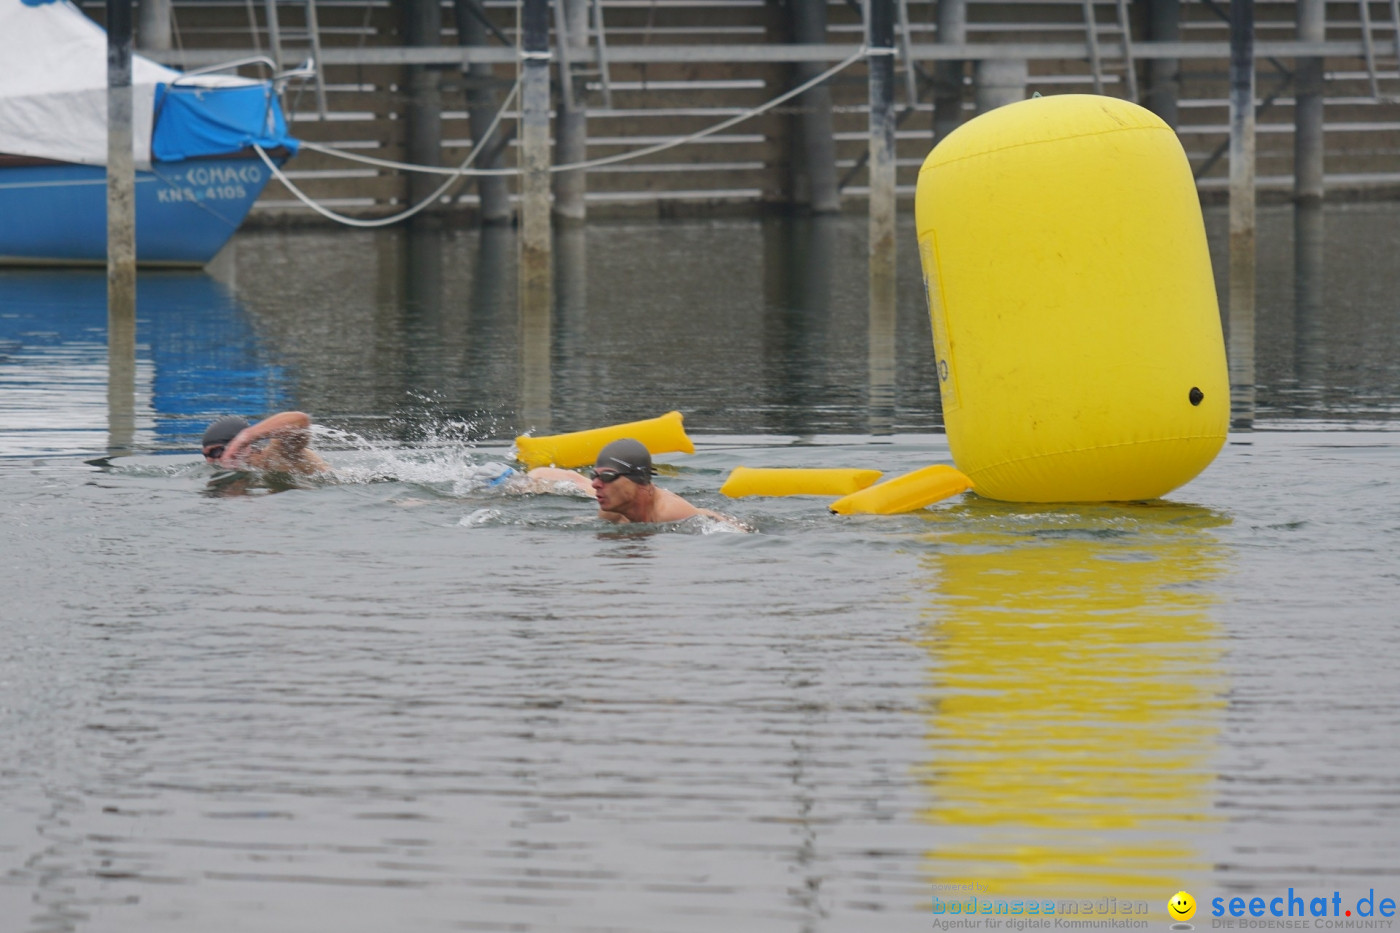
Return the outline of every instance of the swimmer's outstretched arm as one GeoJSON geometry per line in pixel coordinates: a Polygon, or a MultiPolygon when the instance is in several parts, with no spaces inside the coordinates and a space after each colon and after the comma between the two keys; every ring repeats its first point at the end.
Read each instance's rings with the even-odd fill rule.
{"type": "Polygon", "coordinates": [[[552,467],[538,467],[530,470],[527,474],[531,492],[551,492],[556,485],[568,483],[574,486],[590,496],[594,495],[592,483],[587,477],[576,471],[552,467]]]}
{"type": "Polygon", "coordinates": [[[219,461],[220,466],[237,469],[246,466],[316,472],[330,469],[324,460],[307,448],[310,438],[311,418],[301,411],[288,411],[275,414],[241,431],[227,446],[219,461]],[[260,457],[250,457],[250,446],[263,439],[270,439],[270,444],[260,457]]]}

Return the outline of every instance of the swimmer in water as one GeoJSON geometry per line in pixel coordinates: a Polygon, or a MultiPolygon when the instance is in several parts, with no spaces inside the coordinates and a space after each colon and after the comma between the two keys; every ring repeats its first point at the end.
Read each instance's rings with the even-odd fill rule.
{"type": "Polygon", "coordinates": [[[297,411],[279,412],[250,426],[246,420],[235,416],[222,418],[209,425],[203,436],[202,449],[206,462],[231,470],[268,472],[312,475],[329,471],[330,467],[320,456],[309,448],[311,420],[307,414],[297,411]]]}
{"type": "Polygon", "coordinates": [[[620,439],[607,444],[599,453],[590,479],[579,472],[550,467],[537,467],[527,474],[532,487],[540,491],[545,487],[563,483],[571,484],[592,494],[599,504],[598,517],[614,523],[656,523],[675,522],[701,515],[742,528],[747,527],[732,517],[693,505],[677,494],[656,486],[652,481],[654,473],[650,453],[644,445],[634,439],[620,439]]]}

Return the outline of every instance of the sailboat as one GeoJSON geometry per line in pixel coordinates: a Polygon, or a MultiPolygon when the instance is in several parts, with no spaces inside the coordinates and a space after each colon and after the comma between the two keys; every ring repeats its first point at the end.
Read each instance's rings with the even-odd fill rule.
{"type": "MultiPolygon", "coordinates": [[[[106,263],[107,43],[105,31],[68,0],[0,0],[0,263],[28,265],[100,265],[106,263]]],[[[289,75],[249,78],[215,69],[181,72],[133,54],[132,73],[137,263],[146,266],[199,267],[210,261],[238,229],[272,175],[257,147],[278,165],[294,155],[299,143],[289,134],[277,91],[289,75]]],[[[251,64],[247,59],[221,68],[251,64]]]]}

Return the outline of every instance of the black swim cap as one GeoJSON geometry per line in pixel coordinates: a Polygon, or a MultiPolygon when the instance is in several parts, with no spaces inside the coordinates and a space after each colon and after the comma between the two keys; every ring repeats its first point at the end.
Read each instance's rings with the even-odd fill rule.
{"type": "Polygon", "coordinates": [[[633,439],[619,439],[608,444],[600,451],[595,464],[595,469],[609,469],[614,470],[640,484],[648,483],[652,474],[652,462],[650,453],[644,445],[633,439]]]}
{"type": "Polygon", "coordinates": [[[229,416],[220,419],[209,425],[204,434],[201,447],[206,448],[216,445],[226,445],[244,429],[249,426],[247,421],[237,416],[229,416]]]}

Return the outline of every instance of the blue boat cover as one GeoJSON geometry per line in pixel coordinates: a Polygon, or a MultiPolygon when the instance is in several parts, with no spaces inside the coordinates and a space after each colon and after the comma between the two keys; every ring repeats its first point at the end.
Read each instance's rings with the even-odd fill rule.
{"type": "Polygon", "coordinates": [[[155,122],[151,150],[153,160],[169,162],[195,157],[233,153],[256,144],[266,149],[285,147],[295,154],[298,141],[289,135],[281,107],[269,84],[221,87],[205,86],[157,84],[155,96],[155,122]]]}
{"type": "MultiPolygon", "coordinates": [[[[108,37],[101,27],[69,0],[0,0],[0,153],[91,166],[104,166],[107,159],[108,37]]],[[[131,72],[133,160],[138,171],[151,167],[153,134],[160,138],[156,161],[178,160],[193,156],[236,154],[256,141],[267,147],[295,148],[270,81],[214,71],[185,74],[137,54],[131,54],[131,72]],[[158,109],[163,112],[158,130],[154,129],[158,109]]]]}

